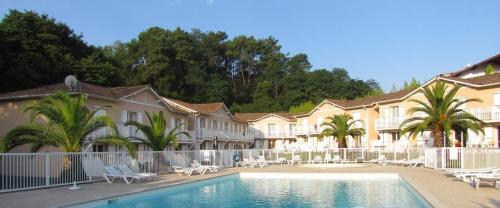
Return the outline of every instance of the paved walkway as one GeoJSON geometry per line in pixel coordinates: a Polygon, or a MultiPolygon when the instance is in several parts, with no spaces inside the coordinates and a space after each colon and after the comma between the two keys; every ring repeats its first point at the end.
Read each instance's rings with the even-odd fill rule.
{"type": "Polygon", "coordinates": [[[321,173],[397,173],[404,178],[428,200],[437,207],[500,207],[500,191],[487,184],[482,185],[480,189],[476,191],[473,187],[468,184],[443,175],[443,172],[424,168],[418,168],[396,167],[389,166],[383,167],[374,165],[367,167],[335,168],[308,168],[297,166],[275,166],[263,168],[233,168],[227,169],[216,174],[211,174],[203,176],[194,176],[188,177],[184,176],[172,175],[163,176],[159,179],[138,184],[136,183],[129,185],[121,183],[117,183],[109,184],[101,182],[81,185],[82,189],[77,191],[70,191],[65,187],[8,193],[0,194],[0,207],[57,207],[79,202],[83,202],[91,200],[101,199],[168,186],[188,182],[240,172],[289,172],[306,173],[310,172],[321,173]]]}

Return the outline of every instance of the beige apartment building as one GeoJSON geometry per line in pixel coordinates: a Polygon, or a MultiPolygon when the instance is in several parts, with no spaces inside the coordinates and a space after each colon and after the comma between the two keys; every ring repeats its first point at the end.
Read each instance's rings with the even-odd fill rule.
{"type": "Polygon", "coordinates": [[[283,112],[279,113],[236,113],[235,116],[238,120],[244,121],[248,123],[250,133],[254,138],[254,143],[253,148],[260,149],[271,149],[275,148],[282,149],[294,149],[298,148],[295,135],[296,122],[295,113],[290,113],[283,112]]]}
{"type": "MultiPolygon", "coordinates": [[[[387,147],[392,148],[414,146],[432,146],[433,139],[430,133],[426,132],[413,138],[400,134],[400,123],[414,115],[408,114],[408,110],[416,105],[411,99],[425,100],[421,90],[425,87],[431,86],[438,81],[446,82],[451,87],[455,85],[462,86],[457,94],[457,99],[479,98],[483,102],[469,103],[463,108],[485,122],[484,134],[469,133],[469,139],[465,142],[462,135],[451,135],[457,146],[484,147],[499,147],[500,143],[500,54],[473,65],[469,65],[458,71],[439,75],[428,81],[418,88],[388,93],[383,95],[353,100],[340,100],[326,99],[309,112],[299,114],[283,113],[237,113],[233,116],[224,103],[210,103],[194,104],[159,96],[149,85],[143,85],[124,87],[104,87],[81,82],[74,88],[69,87],[62,83],[13,92],[0,94],[0,137],[4,136],[9,130],[20,124],[28,122],[28,115],[22,112],[25,105],[44,96],[50,95],[57,91],[65,91],[75,95],[81,94],[85,96],[87,105],[90,109],[106,106],[111,106],[97,113],[106,114],[113,118],[123,136],[144,137],[132,127],[122,125],[130,119],[145,123],[144,112],[166,111],[170,130],[180,124],[180,131],[187,131],[191,137],[180,136],[177,150],[210,149],[276,148],[280,149],[320,149],[337,147],[336,139],[331,137],[319,138],[318,136],[324,128],[321,124],[330,116],[347,113],[357,121],[354,127],[366,129],[365,135],[347,139],[348,147],[355,148],[387,147]],[[484,70],[490,65],[494,67],[495,72],[487,75],[484,70]]],[[[113,146],[94,146],[93,151],[115,151],[121,148],[113,146]]],[[[94,133],[92,137],[109,133],[104,129],[94,133]]],[[[137,143],[139,150],[148,150],[144,145],[137,143]]],[[[26,151],[28,148],[21,149],[15,151],[26,151]]],[[[45,122],[39,118],[36,122],[45,122]]]]}
{"type": "Polygon", "coordinates": [[[184,112],[189,115],[188,118],[188,127],[196,139],[196,148],[209,150],[216,149],[241,149],[248,148],[253,142],[254,136],[249,132],[247,122],[237,119],[227,108],[224,103],[213,103],[193,104],[169,98],[163,98],[164,101],[172,108],[178,111],[184,112]]]}
{"type": "Polygon", "coordinates": [[[433,146],[433,139],[429,131],[412,138],[400,133],[400,126],[403,121],[415,115],[409,115],[407,111],[416,105],[411,99],[425,100],[421,90],[425,87],[434,85],[437,81],[446,82],[450,88],[456,85],[461,87],[457,94],[458,99],[480,98],[482,102],[469,103],[463,108],[485,122],[484,134],[479,134],[469,131],[469,139],[465,142],[462,135],[451,135],[457,146],[484,147],[499,147],[500,141],[500,54],[473,65],[469,65],[459,71],[440,75],[428,81],[418,88],[399,91],[362,99],[350,100],[340,100],[326,99],[315,107],[312,111],[303,114],[293,115],[289,118],[285,119],[270,113],[239,114],[247,116],[247,120],[254,130],[264,136],[256,137],[255,148],[279,147],[271,142],[269,132],[287,132],[286,125],[293,125],[294,129],[291,133],[281,137],[283,141],[288,140],[286,147],[290,148],[307,149],[337,148],[336,138],[319,138],[318,136],[324,128],[321,124],[330,116],[342,114],[350,114],[354,120],[360,120],[355,124],[355,128],[362,128],[366,129],[366,134],[357,138],[348,138],[347,143],[350,148],[362,147],[366,148],[377,147],[384,147],[393,148],[413,146],[433,146]],[[494,66],[496,73],[486,75],[485,70],[488,65],[494,66]]]}
{"type": "MultiPolygon", "coordinates": [[[[0,94],[0,134],[2,138],[9,130],[21,124],[29,122],[29,118],[28,114],[23,112],[26,105],[35,101],[42,97],[51,95],[58,91],[62,91],[67,92],[72,95],[81,95],[85,96],[85,104],[89,109],[106,108],[97,112],[96,115],[108,115],[113,119],[118,128],[120,135],[127,137],[131,136],[141,138],[145,137],[140,132],[136,132],[135,126],[124,126],[125,121],[133,120],[142,123],[146,122],[145,112],[155,112],[164,111],[169,118],[179,120],[184,124],[183,120],[187,120],[187,114],[170,108],[156,92],[152,88],[147,85],[143,85],[124,87],[104,87],[83,82],[78,82],[78,84],[72,88],[67,86],[63,83],[38,87],[36,88],[7,93],[0,94]]],[[[120,147],[112,145],[93,145],[93,151],[113,151],[120,150],[120,147]]],[[[180,149],[186,149],[188,144],[193,143],[191,138],[183,136],[179,138],[180,142],[180,149]]],[[[110,130],[102,129],[93,133],[89,141],[96,137],[108,134],[110,130]]],[[[136,141],[138,150],[146,150],[145,146],[136,141]]],[[[188,130],[187,126],[183,126],[181,130],[188,130]]],[[[39,118],[36,122],[46,122],[39,118]]],[[[25,148],[21,150],[28,150],[25,148]]]]}

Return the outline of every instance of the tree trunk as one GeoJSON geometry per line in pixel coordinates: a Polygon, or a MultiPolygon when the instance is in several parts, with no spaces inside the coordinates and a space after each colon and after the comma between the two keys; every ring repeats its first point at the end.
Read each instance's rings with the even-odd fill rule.
{"type": "Polygon", "coordinates": [[[438,128],[436,128],[432,130],[432,134],[434,139],[434,147],[443,147],[443,135],[442,131],[438,128]]]}
{"type": "Polygon", "coordinates": [[[338,143],[338,147],[341,148],[347,148],[346,138],[345,137],[341,139],[337,139],[338,143]]]}

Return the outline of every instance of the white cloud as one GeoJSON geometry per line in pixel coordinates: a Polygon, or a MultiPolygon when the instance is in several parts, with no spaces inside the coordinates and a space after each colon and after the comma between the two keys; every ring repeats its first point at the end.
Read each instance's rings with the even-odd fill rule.
{"type": "Polygon", "coordinates": [[[207,0],[207,4],[210,5],[214,3],[216,1],[214,0],[207,0]]]}

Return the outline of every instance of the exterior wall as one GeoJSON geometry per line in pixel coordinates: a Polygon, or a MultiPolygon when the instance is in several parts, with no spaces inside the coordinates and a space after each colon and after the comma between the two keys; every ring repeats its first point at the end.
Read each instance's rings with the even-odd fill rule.
{"type": "Polygon", "coordinates": [[[247,123],[241,122],[235,120],[230,116],[230,112],[225,109],[220,109],[220,110],[210,115],[203,115],[205,114],[198,115],[196,123],[197,123],[197,134],[202,143],[201,143],[199,148],[204,149],[213,149],[215,142],[215,138],[217,138],[219,148],[233,149],[245,147],[248,147],[248,143],[253,142],[253,135],[250,134],[247,123]],[[217,124],[216,128],[214,125],[214,120],[217,124]],[[203,124],[202,120],[204,120],[204,126],[203,124]]]}

